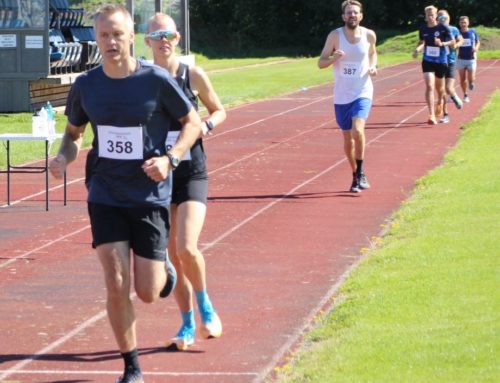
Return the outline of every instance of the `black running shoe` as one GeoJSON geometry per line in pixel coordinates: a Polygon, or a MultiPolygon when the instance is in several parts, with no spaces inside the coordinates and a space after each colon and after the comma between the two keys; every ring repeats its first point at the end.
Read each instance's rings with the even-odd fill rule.
{"type": "Polygon", "coordinates": [[[370,185],[364,173],[363,173],[357,177],[358,183],[360,189],[369,189],[370,187],[370,185]]]}
{"type": "Polygon", "coordinates": [[[362,191],[361,190],[359,183],[358,177],[355,175],[354,174],[353,179],[350,189],[350,192],[354,193],[358,193],[362,191]]]}
{"type": "Polygon", "coordinates": [[[130,371],[131,370],[127,370],[123,373],[125,374],[117,380],[116,383],[144,383],[143,377],[141,371],[134,370],[130,371]]]}
{"type": "Polygon", "coordinates": [[[167,253],[165,265],[167,274],[167,280],[165,285],[163,289],[161,290],[160,295],[161,298],[165,298],[170,295],[170,294],[174,289],[176,285],[177,280],[177,276],[176,271],[174,266],[171,262],[167,253]]]}

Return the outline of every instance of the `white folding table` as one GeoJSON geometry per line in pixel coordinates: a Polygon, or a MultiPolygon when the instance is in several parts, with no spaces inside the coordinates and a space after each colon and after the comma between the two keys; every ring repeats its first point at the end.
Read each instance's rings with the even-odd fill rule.
{"type": "MultiPolygon", "coordinates": [[[[6,170],[0,170],[0,173],[7,174],[7,204],[10,205],[10,190],[11,174],[16,173],[45,173],[46,209],[48,212],[49,208],[49,185],[48,164],[48,160],[51,144],[57,139],[62,138],[62,134],[55,134],[47,136],[35,136],[32,134],[17,133],[19,134],[0,134],[0,141],[5,141],[7,164],[6,170]],[[45,143],[45,160],[43,166],[33,166],[29,165],[15,166],[11,165],[10,152],[10,145],[11,141],[41,141],[45,143]]],[[[67,200],[66,173],[64,175],[64,205],[66,205],[67,200]]]]}

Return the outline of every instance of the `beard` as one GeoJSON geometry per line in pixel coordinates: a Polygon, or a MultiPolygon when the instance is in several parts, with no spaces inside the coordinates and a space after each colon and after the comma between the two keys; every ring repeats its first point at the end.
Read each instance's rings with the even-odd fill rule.
{"type": "Polygon", "coordinates": [[[352,30],[356,29],[359,25],[359,22],[356,20],[349,20],[345,22],[345,26],[350,29],[352,30]]]}

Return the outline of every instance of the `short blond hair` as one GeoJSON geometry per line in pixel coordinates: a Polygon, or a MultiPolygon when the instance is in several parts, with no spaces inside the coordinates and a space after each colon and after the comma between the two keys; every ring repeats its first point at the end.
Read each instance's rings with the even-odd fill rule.
{"type": "Polygon", "coordinates": [[[437,12],[438,10],[434,5],[430,5],[430,6],[425,7],[424,10],[427,14],[428,11],[433,11],[437,12]]]}
{"type": "Polygon", "coordinates": [[[160,12],[156,12],[153,16],[149,18],[147,25],[147,31],[151,33],[151,26],[155,23],[159,23],[163,21],[169,23],[167,22],[172,23],[175,29],[175,31],[177,31],[177,27],[175,22],[173,18],[170,16],[166,14],[160,12]]]}
{"type": "Polygon", "coordinates": [[[127,26],[133,33],[134,29],[134,25],[132,17],[127,8],[122,5],[118,4],[107,4],[100,7],[95,13],[93,17],[94,27],[95,28],[97,20],[102,16],[106,15],[107,16],[117,13],[121,13],[125,16],[126,20],[127,26]]]}

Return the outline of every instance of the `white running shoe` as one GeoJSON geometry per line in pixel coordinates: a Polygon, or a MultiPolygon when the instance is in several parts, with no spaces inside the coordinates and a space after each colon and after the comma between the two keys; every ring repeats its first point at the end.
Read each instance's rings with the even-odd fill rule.
{"type": "Polygon", "coordinates": [[[205,323],[206,322],[201,322],[200,327],[200,334],[204,339],[217,338],[222,335],[222,324],[220,319],[216,312],[213,312],[211,316],[212,316],[210,321],[205,323]]]}

